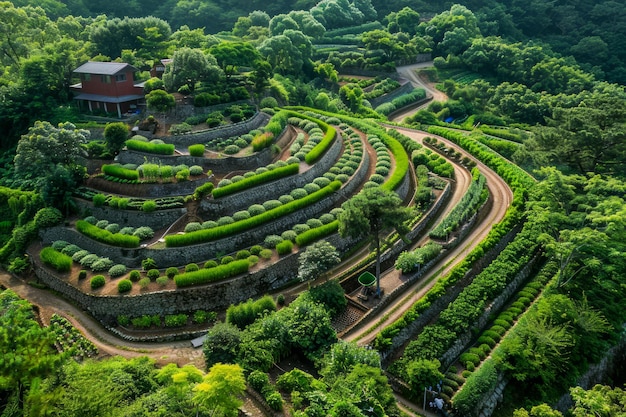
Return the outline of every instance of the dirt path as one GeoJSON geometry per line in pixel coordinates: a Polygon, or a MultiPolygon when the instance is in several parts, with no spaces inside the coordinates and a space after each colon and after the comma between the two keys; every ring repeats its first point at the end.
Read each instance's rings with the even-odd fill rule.
{"type": "MultiPolygon", "coordinates": [[[[426,89],[427,96],[432,96],[433,101],[445,102],[448,98],[446,94],[436,89],[433,83],[426,82],[416,74],[416,70],[421,68],[432,67],[434,63],[431,61],[421,63],[398,67],[395,69],[401,77],[409,81],[415,87],[420,87],[426,89]]],[[[431,102],[428,102],[420,106],[408,110],[397,115],[392,120],[399,123],[407,117],[428,106],[431,102]]]]}
{"type": "Polygon", "coordinates": [[[5,273],[0,273],[0,285],[10,289],[21,297],[37,307],[42,321],[44,325],[49,325],[51,316],[55,313],[68,319],[83,335],[94,343],[98,347],[101,357],[120,355],[129,358],[143,356],[148,356],[156,360],[157,364],[164,365],[170,363],[175,363],[179,365],[192,364],[200,369],[204,369],[204,362],[201,349],[192,348],[189,341],[185,341],[162,343],[139,343],[129,342],[117,337],[103,327],[88,313],[64,300],[50,291],[33,287],[22,280],[5,273]]]}
{"type": "MultiPolygon", "coordinates": [[[[399,319],[414,303],[426,294],[429,289],[433,287],[439,278],[444,276],[455,266],[465,258],[487,235],[491,229],[493,224],[498,223],[504,216],[512,200],[512,192],[504,180],[489,168],[480,162],[476,161],[479,168],[486,178],[489,191],[493,199],[492,209],[473,229],[471,233],[466,237],[463,243],[451,250],[446,257],[432,267],[431,272],[427,274],[420,280],[406,290],[406,296],[391,304],[370,319],[370,324],[345,335],[344,339],[356,341],[361,345],[365,345],[373,341],[379,330],[399,319]]],[[[424,132],[402,128],[396,128],[402,133],[418,141],[429,135],[424,132]]],[[[449,146],[460,151],[462,155],[475,159],[452,143],[441,137],[436,138],[449,146]]],[[[393,280],[398,279],[394,274],[397,270],[388,275],[384,275],[381,279],[381,286],[385,286],[384,282],[389,279],[393,280]]],[[[450,203],[449,208],[454,206],[450,203]]]]}

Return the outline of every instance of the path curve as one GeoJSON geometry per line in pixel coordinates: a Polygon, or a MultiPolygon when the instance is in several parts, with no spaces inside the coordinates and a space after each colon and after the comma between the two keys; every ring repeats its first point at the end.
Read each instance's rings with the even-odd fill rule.
{"type": "MultiPolygon", "coordinates": [[[[477,166],[486,178],[486,183],[493,201],[491,210],[472,230],[462,243],[450,251],[445,258],[436,263],[426,275],[407,289],[406,296],[394,302],[371,318],[368,326],[364,326],[344,336],[345,340],[356,341],[361,345],[366,345],[372,342],[378,333],[383,327],[391,324],[401,317],[412,305],[426,294],[428,290],[434,286],[438,278],[446,275],[455,266],[459,263],[486,237],[493,225],[501,221],[504,217],[513,197],[512,191],[505,181],[492,170],[456,145],[442,137],[435,136],[440,141],[457,150],[463,155],[476,161],[477,166]]],[[[420,141],[427,136],[434,136],[424,132],[412,129],[395,127],[397,130],[415,140],[420,141]]]]}
{"type": "MultiPolygon", "coordinates": [[[[423,80],[416,74],[415,70],[423,68],[432,67],[433,65],[433,61],[428,61],[415,64],[397,67],[396,70],[399,75],[410,82],[414,88],[424,88],[428,96],[432,97],[433,101],[445,102],[448,98],[446,94],[436,89],[433,83],[428,83],[423,80]]],[[[419,110],[427,107],[431,103],[429,101],[417,107],[411,108],[396,115],[392,120],[396,122],[402,122],[405,118],[414,114],[419,110]]]]}

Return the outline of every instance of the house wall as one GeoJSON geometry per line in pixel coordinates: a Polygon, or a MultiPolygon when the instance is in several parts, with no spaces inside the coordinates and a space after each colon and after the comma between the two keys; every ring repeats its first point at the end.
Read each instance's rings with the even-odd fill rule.
{"type": "Polygon", "coordinates": [[[126,95],[143,94],[143,89],[134,86],[134,80],[133,71],[129,69],[129,70],[118,73],[118,75],[125,74],[126,78],[124,81],[116,81],[116,76],[114,75],[109,76],[96,74],[90,74],[90,80],[85,80],[85,74],[81,75],[82,88],[80,91],[83,93],[104,95],[112,97],[117,97],[126,95]],[[106,78],[110,79],[110,83],[104,82],[106,78]]]}

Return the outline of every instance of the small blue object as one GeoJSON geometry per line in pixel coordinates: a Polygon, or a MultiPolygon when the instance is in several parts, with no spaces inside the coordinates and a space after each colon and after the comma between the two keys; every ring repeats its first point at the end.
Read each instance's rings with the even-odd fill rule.
{"type": "Polygon", "coordinates": [[[452,117],[448,117],[445,119],[444,120],[446,123],[450,123],[454,121],[454,118],[452,117]]]}

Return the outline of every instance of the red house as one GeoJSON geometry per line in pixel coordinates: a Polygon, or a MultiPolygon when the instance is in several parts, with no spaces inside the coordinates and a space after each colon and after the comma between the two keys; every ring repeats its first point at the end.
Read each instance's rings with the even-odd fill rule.
{"type": "Polygon", "coordinates": [[[80,76],[81,83],[70,86],[75,93],[74,100],[78,100],[80,108],[86,104],[90,112],[100,109],[106,112],[116,112],[121,119],[123,113],[136,109],[140,101],[144,100],[143,84],[134,84],[134,73],[139,70],[128,63],[104,62],[93,62],[89,61],[73,71],[80,76]]]}

